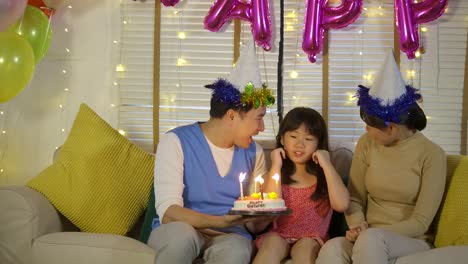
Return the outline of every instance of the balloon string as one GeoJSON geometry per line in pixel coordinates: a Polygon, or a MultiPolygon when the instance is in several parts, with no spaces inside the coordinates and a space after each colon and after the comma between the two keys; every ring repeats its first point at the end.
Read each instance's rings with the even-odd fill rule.
{"type": "MultiPolygon", "coordinates": [[[[48,18],[48,23],[45,36],[44,37],[41,46],[40,53],[38,54],[45,54],[43,53],[46,48],[47,39],[51,36],[50,35],[51,21],[53,16],[55,12],[55,10],[51,8],[46,8],[50,11],[50,15],[48,18]]],[[[39,58],[36,58],[36,62],[37,62],[39,58]]]]}
{"type": "Polygon", "coordinates": [[[263,66],[264,70],[265,80],[265,82],[268,87],[269,84],[267,70],[266,64],[265,53],[264,49],[262,49],[263,66]]]}

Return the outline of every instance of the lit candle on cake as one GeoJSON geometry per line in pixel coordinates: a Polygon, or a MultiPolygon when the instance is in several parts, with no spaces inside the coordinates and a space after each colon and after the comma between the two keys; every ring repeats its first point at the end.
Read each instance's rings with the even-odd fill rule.
{"type": "Polygon", "coordinates": [[[274,179],[276,184],[276,188],[274,189],[276,189],[276,193],[279,193],[279,189],[278,182],[280,178],[278,173],[275,173],[272,178],[274,179]]]}
{"type": "Polygon", "coordinates": [[[246,174],[247,173],[244,172],[240,173],[239,177],[240,189],[240,198],[243,199],[243,187],[242,183],[244,180],[246,176],[246,174]]]}
{"type": "Polygon", "coordinates": [[[262,179],[261,175],[258,175],[254,180],[254,193],[257,193],[257,182],[261,181],[259,180],[262,179]]]}
{"type": "Polygon", "coordinates": [[[263,194],[262,185],[264,182],[263,177],[262,179],[261,175],[259,175],[255,178],[254,191],[256,194],[256,186],[258,181],[259,185],[260,191],[260,196],[263,201],[263,194]]]}

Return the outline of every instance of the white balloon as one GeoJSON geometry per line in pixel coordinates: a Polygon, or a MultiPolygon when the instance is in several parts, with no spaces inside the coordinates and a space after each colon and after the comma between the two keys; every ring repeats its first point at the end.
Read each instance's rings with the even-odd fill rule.
{"type": "Polygon", "coordinates": [[[2,32],[6,30],[12,25],[23,15],[25,8],[27,4],[27,0],[0,0],[0,32],[2,32]]]}
{"type": "Polygon", "coordinates": [[[63,4],[64,0],[43,0],[44,4],[48,7],[50,8],[57,9],[63,4]]]}

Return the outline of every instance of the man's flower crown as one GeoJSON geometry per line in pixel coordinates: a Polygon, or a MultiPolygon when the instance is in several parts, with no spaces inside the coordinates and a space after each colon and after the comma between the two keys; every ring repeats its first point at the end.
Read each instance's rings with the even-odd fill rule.
{"type": "Polygon", "coordinates": [[[262,105],[269,106],[274,104],[275,100],[270,89],[263,83],[262,88],[255,88],[252,82],[247,83],[242,93],[228,81],[220,78],[215,83],[204,86],[211,89],[212,89],[212,95],[215,100],[221,102],[228,104],[234,107],[239,107],[249,105],[253,105],[256,109],[262,105]]]}

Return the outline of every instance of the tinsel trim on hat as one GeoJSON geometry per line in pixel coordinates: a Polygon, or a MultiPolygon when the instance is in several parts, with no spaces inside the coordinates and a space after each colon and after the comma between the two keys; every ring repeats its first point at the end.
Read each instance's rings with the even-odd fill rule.
{"type": "Polygon", "coordinates": [[[408,111],[409,107],[422,98],[421,94],[419,94],[419,90],[412,87],[406,84],[406,93],[402,95],[398,98],[394,99],[391,105],[388,104],[388,102],[383,102],[382,98],[375,98],[369,95],[369,88],[359,85],[359,87],[356,96],[358,99],[357,105],[361,107],[368,115],[375,116],[386,122],[392,122],[397,124],[401,121],[400,118],[402,115],[408,111]]]}
{"type": "Polygon", "coordinates": [[[204,86],[213,90],[212,94],[214,99],[220,102],[226,103],[234,107],[239,107],[243,105],[253,105],[256,109],[262,105],[269,106],[274,104],[275,100],[272,95],[271,90],[264,85],[260,88],[255,88],[253,84],[250,81],[244,88],[244,92],[242,93],[231,84],[231,83],[224,79],[218,79],[214,84],[204,86]]]}

